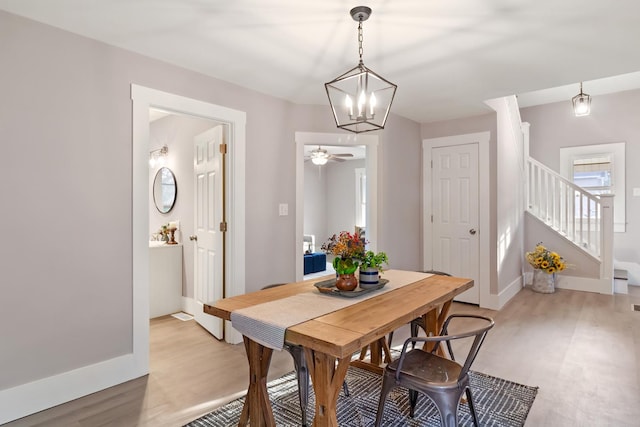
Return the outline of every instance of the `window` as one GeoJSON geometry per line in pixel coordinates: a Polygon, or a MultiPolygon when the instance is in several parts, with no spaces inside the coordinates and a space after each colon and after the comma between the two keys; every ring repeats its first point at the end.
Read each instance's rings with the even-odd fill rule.
{"type": "Polygon", "coordinates": [[[593,194],[614,194],[614,232],[626,232],[625,205],[625,142],[615,143],[568,147],[560,148],[560,174],[565,178],[593,194]]]}
{"type": "Polygon", "coordinates": [[[579,186],[593,194],[609,194],[613,193],[612,175],[612,159],[610,155],[603,155],[599,157],[576,159],[573,162],[573,182],[579,186]]]}

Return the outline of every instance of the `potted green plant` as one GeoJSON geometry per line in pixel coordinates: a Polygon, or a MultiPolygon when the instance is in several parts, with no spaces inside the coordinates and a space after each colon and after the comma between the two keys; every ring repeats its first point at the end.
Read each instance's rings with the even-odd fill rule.
{"type": "Polygon", "coordinates": [[[384,252],[375,253],[372,251],[366,251],[360,260],[360,270],[359,277],[360,287],[363,288],[377,286],[379,282],[379,275],[384,269],[383,264],[388,264],[388,255],[384,252]]]}

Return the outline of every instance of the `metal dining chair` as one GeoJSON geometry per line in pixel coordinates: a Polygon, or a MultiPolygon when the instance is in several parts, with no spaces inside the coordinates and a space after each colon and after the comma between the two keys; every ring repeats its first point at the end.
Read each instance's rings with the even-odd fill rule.
{"type": "Polygon", "coordinates": [[[443,427],[458,427],[458,408],[462,396],[465,392],[475,427],[479,426],[470,388],[468,372],[478,353],[487,333],[494,325],[494,321],[489,317],[465,314],[453,314],[446,319],[441,332],[439,336],[423,337],[410,337],[404,343],[400,357],[385,367],[383,375],[382,388],[378,408],[375,426],[380,426],[388,393],[395,387],[401,386],[409,389],[410,416],[413,418],[419,392],[427,395],[437,407],[443,427]],[[456,362],[452,347],[451,341],[468,339],[473,340],[463,365],[456,362]],[[482,326],[469,331],[449,334],[449,327],[453,320],[455,324],[461,319],[473,319],[477,322],[482,322],[482,326]],[[418,348],[408,350],[409,344],[415,345],[416,342],[428,342],[436,344],[431,352],[418,348]],[[441,343],[445,343],[451,359],[439,356],[435,354],[441,343]]]}
{"type": "MultiPolygon", "coordinates": [[[[411,337],[417,337],[421,327],[426,332],[426,326],[422,317],[414,318],[410,323],[410,331],[411,337]]],[[[451,274],[435,270],[428,270],[423,272],[438,275],[447,276],[451,276],[451,274]]],[[[394,333],[393,331],[388,334],[388,346],[391,347],[392,345],[392,340],[394,333]]],[[[411,345],[415,346],[415,342],[411,345]]]]}
{"type": "MultiPolygon", "coordinates": [[[[302,346],[286,344],[285,342],[283,349],[285,350],[292,356],[298,384],[298,394],[301,411],[301,426],[306,427],[307,425],[307,412],[309,397],[310,376],[304,350],[302,346]]],[[[286,285],[284,283],[266,285],[261,289],[267,289],[286,285]]],[[[349,396],[349,391],[345,380],[343,383],[343,391],[345,396],[349,396]]]]}

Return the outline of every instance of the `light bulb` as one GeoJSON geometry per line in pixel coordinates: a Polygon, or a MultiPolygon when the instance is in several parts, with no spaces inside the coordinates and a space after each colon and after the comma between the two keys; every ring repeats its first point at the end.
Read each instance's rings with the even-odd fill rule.
{"type": "Polygon", "coordinates": [[[313,164],[321,166],[326,164],[328,160],[328,158],[326,157],[313,157],[311,160],[313,164]]]}
{"type": "Polygon", "coordinates": [[[576,107],[576,113],[582,114],[586,112],[587,110],[587,106],[583,99],[580,99],[576,107]]]}
{"type": "Polygon", "coordinates": [[[365,109],[366,101],[366,95],[364,91],[362,91],[359,97],[358,102],[358,111],[359,111],[358,115],[361,116],[363,115],[363,110],[365,109]]]}
{"type": "Polygon", "coordinates": [[[353,103],[351,98],[349,95],[345,95],[345,107],[348,109],[350,117],[351,116],[353,116],[353,103]]]}
{"type": "Polygon", "coordinates": [[[374,113],[374,109],[376,105],[376,98],[374,93],[372,91],[369,104],[370,106],[370,113],[373,117],[374,113]]]}

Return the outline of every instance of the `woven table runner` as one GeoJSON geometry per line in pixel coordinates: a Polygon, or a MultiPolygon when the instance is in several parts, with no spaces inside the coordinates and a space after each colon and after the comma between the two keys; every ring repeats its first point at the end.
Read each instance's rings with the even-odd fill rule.
{"type": "Polygon", "coordinates": [[[384,278],[390,280],[385,287],[355,298],[348,298],[320,293],[314,286],[312,290],[278,300],[260,304],[231,312],[231,318],[232,326],[245,336],[267,347],[278,350],[283,349],[285,332],[287,328],[341,309],[346,307],[391,291],[431,276],[427,273],[393,270],[389,270],[384,272],[384,278]]]}

